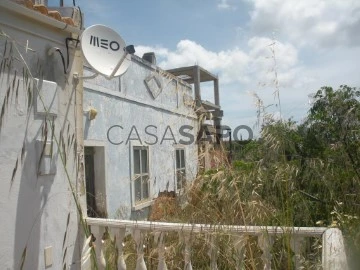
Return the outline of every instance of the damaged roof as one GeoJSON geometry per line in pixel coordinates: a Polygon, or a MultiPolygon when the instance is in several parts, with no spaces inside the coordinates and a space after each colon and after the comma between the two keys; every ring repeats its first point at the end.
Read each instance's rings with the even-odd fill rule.
{"type": "Polygon", "coordinates": [[[30,0],[16,0],[12,2],[14,2],[18,4],[26,7],[30,9],[38,12],[44,15],[52,18],[58,21],[63,22],[69,25],[74,26],[75,26],[75,24],[73,18],[69,17],[63,17],[59,11],[55,10],[50,10],[44,5],[32,4],[34,3],[30,0]]]}

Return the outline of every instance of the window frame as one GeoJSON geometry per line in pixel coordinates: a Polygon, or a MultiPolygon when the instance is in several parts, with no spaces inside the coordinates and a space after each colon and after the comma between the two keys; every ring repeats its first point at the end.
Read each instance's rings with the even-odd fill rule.
{"type": "MultiPolygon", "coordinates": [[[[131,194],[132,210],[136,211],[149,206],[153,203],[152,192],[150,165],[151,164],[150,157],[150,149],[148,145],[144,145],[137,142],[130,142],[130,171],[131,171],[130,178],[131,194]],[[135,182],[140,176],[141,182],[144,175],[148,180],[148,197],[137,200],[136,197],[136,189],[135,182]],[[142,174],[141,150],[146,150],[147,154],[147,172],[142,174]],[[140,168],[140,173],[135,173],[135,150],[139,148],[140,168]]],[[[143,196],[143,192],[141,189],[141,197],[143,196]]],[[[141,187],[142,189],[142,184],[141,187]]]]}
{"type": "Polygon", "coordinates": [[[187,172],[186,165],[186,151],[185,147],[179,146],[175,146],[174,153],[174,183],[176,192],[180,192],[183,191],[186,185],[187,181],[186,176],[187,178],[187,175],[186,170],[187,172]],[[182,182],[181,183],[180,188],[178,181],[179,181],[178,176],[179,172],[182,172],[183,170],[183,176],[184,178],[182,182]],[[180,156],[180,167],[178,167],[177,152],[180,151],[179,158],[180,156]],[[182,158],[181,152],[181,150],[183,153],[183,165],[181,161],[182,158]]]}

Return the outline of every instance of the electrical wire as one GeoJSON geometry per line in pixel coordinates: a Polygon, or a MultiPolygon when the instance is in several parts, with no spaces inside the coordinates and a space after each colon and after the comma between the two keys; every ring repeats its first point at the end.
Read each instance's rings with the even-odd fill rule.
{"type": "Polygon", "coordinates": [[[77,6],[79,10],[80,16],[80,29],[84,28],[83,27],[83,19],[81,10],[80,6],[77,6]]]}
{"type": "Polygon", "coordinates": [[[63,55],[63,54],[59,48],[55,48],[55,52],[56,50],[60,55],[62,60],[63,66],[64,74],[67,74],[67,70],[65,64],[65,59],[63,55]]]}
{"type": "Polygon", "coordinates": [[[69,64],[69,42],[72,41],[76,41],[76,47],[78,46],[79,40],[80,39],[69,38],[69,37],[65,39],[66,47],[67,59],[66,66],[66,70],[68,70],[69,64]]]}

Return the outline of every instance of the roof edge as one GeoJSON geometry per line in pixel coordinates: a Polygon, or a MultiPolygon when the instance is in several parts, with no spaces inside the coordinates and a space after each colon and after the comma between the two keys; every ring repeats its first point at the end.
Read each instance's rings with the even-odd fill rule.
{"type": "Polygon", "coordinates": [[[52,18],[35,11],[11,1],[7,0],[3,0],[1,1],[0,2],[0,8],[6,10],[19,14],[23,16],[34,20],[41,23],[52,26],[53,27],[66,32],[76,34],[81,34],[81,29],[74,27],[63,22],[58,21],[52,18]]]}

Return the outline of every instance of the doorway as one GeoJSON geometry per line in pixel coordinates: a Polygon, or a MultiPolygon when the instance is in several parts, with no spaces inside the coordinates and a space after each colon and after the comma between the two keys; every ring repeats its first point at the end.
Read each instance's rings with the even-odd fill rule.
{"type": "Polygon", "coordinates": [[[104,218],[107,216],[106,209],[105,176],[105,162],[104,147],[98,146],[85,146],[84,151],[85,170],[86,188],[87,215],[87,217],[93,217],[104,218]]]}

